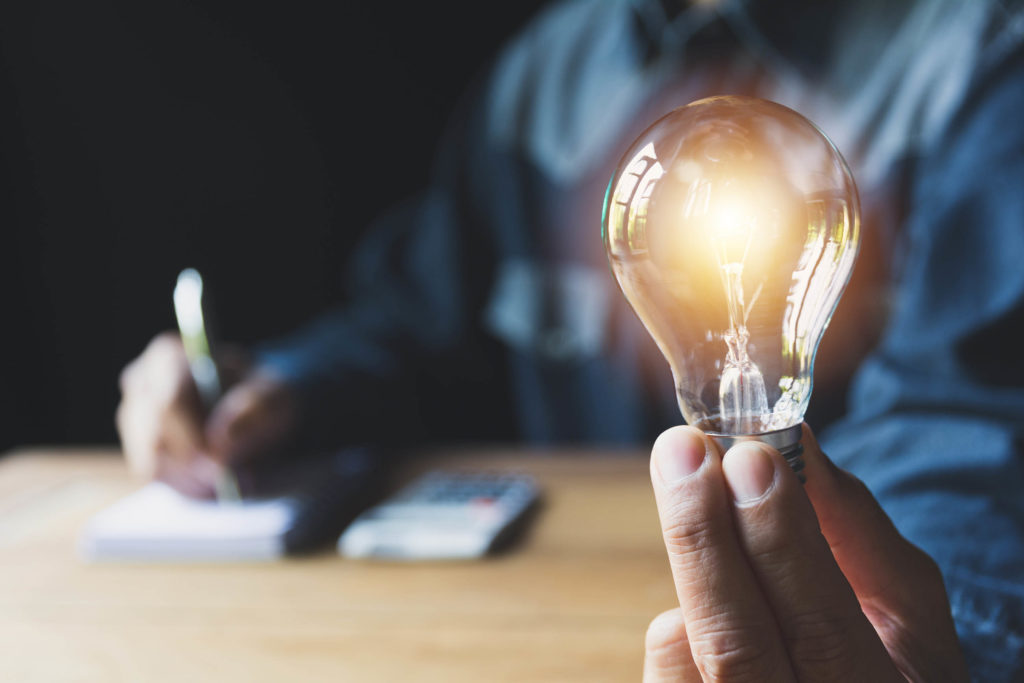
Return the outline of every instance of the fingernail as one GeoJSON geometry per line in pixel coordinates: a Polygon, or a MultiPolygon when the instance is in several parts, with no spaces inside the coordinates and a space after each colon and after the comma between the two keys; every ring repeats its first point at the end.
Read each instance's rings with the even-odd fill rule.
{"type": "Polygon", "coordinates": [[[656,465],[663,480],[667,482],[676,482],[694,473],[702,464],[706,456],[706,445],[703,438],[687,429],[673,429],[663,433],[655,442],[653,449],[656,465]]]}
{"type": "Polygon", "coordinates": [[[775,469],[773,460],[760,444],[749,442],[745,442],[733,446],[725,455],[723,461],[723,470],[727,482],[737,503],[747,503],[764,496],[774,481],[775,469]]]}

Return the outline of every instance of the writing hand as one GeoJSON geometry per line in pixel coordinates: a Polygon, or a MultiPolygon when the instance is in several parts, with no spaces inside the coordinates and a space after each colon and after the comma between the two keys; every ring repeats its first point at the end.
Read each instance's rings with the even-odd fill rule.
{"type": "Polygon", "coordinates": [[[295,423],[293,400],[284,383],[268,374],[241,367],[241,362],[232,362],[234,373],[243,377],[231,386],[205,417],[180,339],[176,334],[166,333],[156,337],[139,356],[123,370],[120,380],[122,398],[116,413],[116,422],[124,451],[131,469],[143,479],[164,481],[186,495],[207,498],[214,496],[215,483],[223,468],[248,461],[272,449],[285,439],[295,423]]]}

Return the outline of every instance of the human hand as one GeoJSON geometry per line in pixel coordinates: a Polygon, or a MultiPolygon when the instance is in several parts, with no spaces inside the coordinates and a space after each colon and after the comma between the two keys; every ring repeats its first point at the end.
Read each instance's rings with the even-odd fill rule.
{"type": "Polygon", "coordinates": [[[155,337],[143,352],[123,370],[120,379],[122,398],[116,413],[116,423],[129,467],[142,479],[164,481],[186,495],[205,498],[213,497],[216,483],[225,468],[249,461],[270,451],[287,437],[295,422],[294,402],[286,384],[268,373],[248,368],[237,352],[229,353],[224,374],[229,383],[232,375],[240,377],[205,416],[179,336],[172,332],[155,337]]]}
{"type": "Polygon", "coordinates": [[[644,681],[732,681],[968,681],[968,673],[959,647],[942,578],[936,563],[899,534],[866,487],[826,459],[806,425],[803,436],[806,485],[802,486],[778,451],[757,442],[743,442],[722,455],[713,441],[693,427],[675,427],[660,435],[652,450],[651,473],[679,606],[656,617],[647,631],[644,681]]]}

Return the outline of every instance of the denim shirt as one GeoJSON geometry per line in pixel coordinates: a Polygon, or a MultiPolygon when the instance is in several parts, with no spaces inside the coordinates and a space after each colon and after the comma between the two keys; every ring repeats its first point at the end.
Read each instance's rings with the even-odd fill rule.
{"type": "Polygon", "coordinates": [[[847,158],[859,183],[870,230],[889,260],[891,303],[879,341],[855,374],[843,416],[821,435],[831,457],[866,481],[903,534],[940,562],[971,673],[978,681],[1012,681],[1024,675],[1024,364],[1024,248],[1024,14],[1012,3],[935,1],[838,3],[742,2],[697,3],[680,8],[653,0],[575,0],[550,6],[503,51],[465,101],[441,147],[434,180],[422,194],[384,215],[349,268],[352,303],[262,350],[262,361],[294,384],[304,402],[308,434],[332,441],[370,440],[403,444],[456,439],[514,439],[537,443],[638,444],[679,420],[667,366],[620,295],[608,271],[599,233],[602,192],[623,149],[648,123],[675,106],[712,94],[745,93],[772,99],[801,111],[827,131],[847,158]]]}

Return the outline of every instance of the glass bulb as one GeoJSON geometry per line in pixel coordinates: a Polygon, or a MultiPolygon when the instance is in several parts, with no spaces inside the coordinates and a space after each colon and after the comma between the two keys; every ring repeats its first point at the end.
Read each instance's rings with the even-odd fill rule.
{"type": "Polygon", "coordinates": [[[727,445],[739,438],[759,438],[779,448],[798,464],[800,428],[811,395],[814,360],[819,343],[852,270],[859,245],[859,201],[850,169],[834,145],[815,125],[788,107],[756,98],[729,96],[699,100],[669,113],[647,128],[625,153],[608,187],[603,214],[603,236],[611,267],[624,294],[670,364],[682,417],[727,445]]]}

